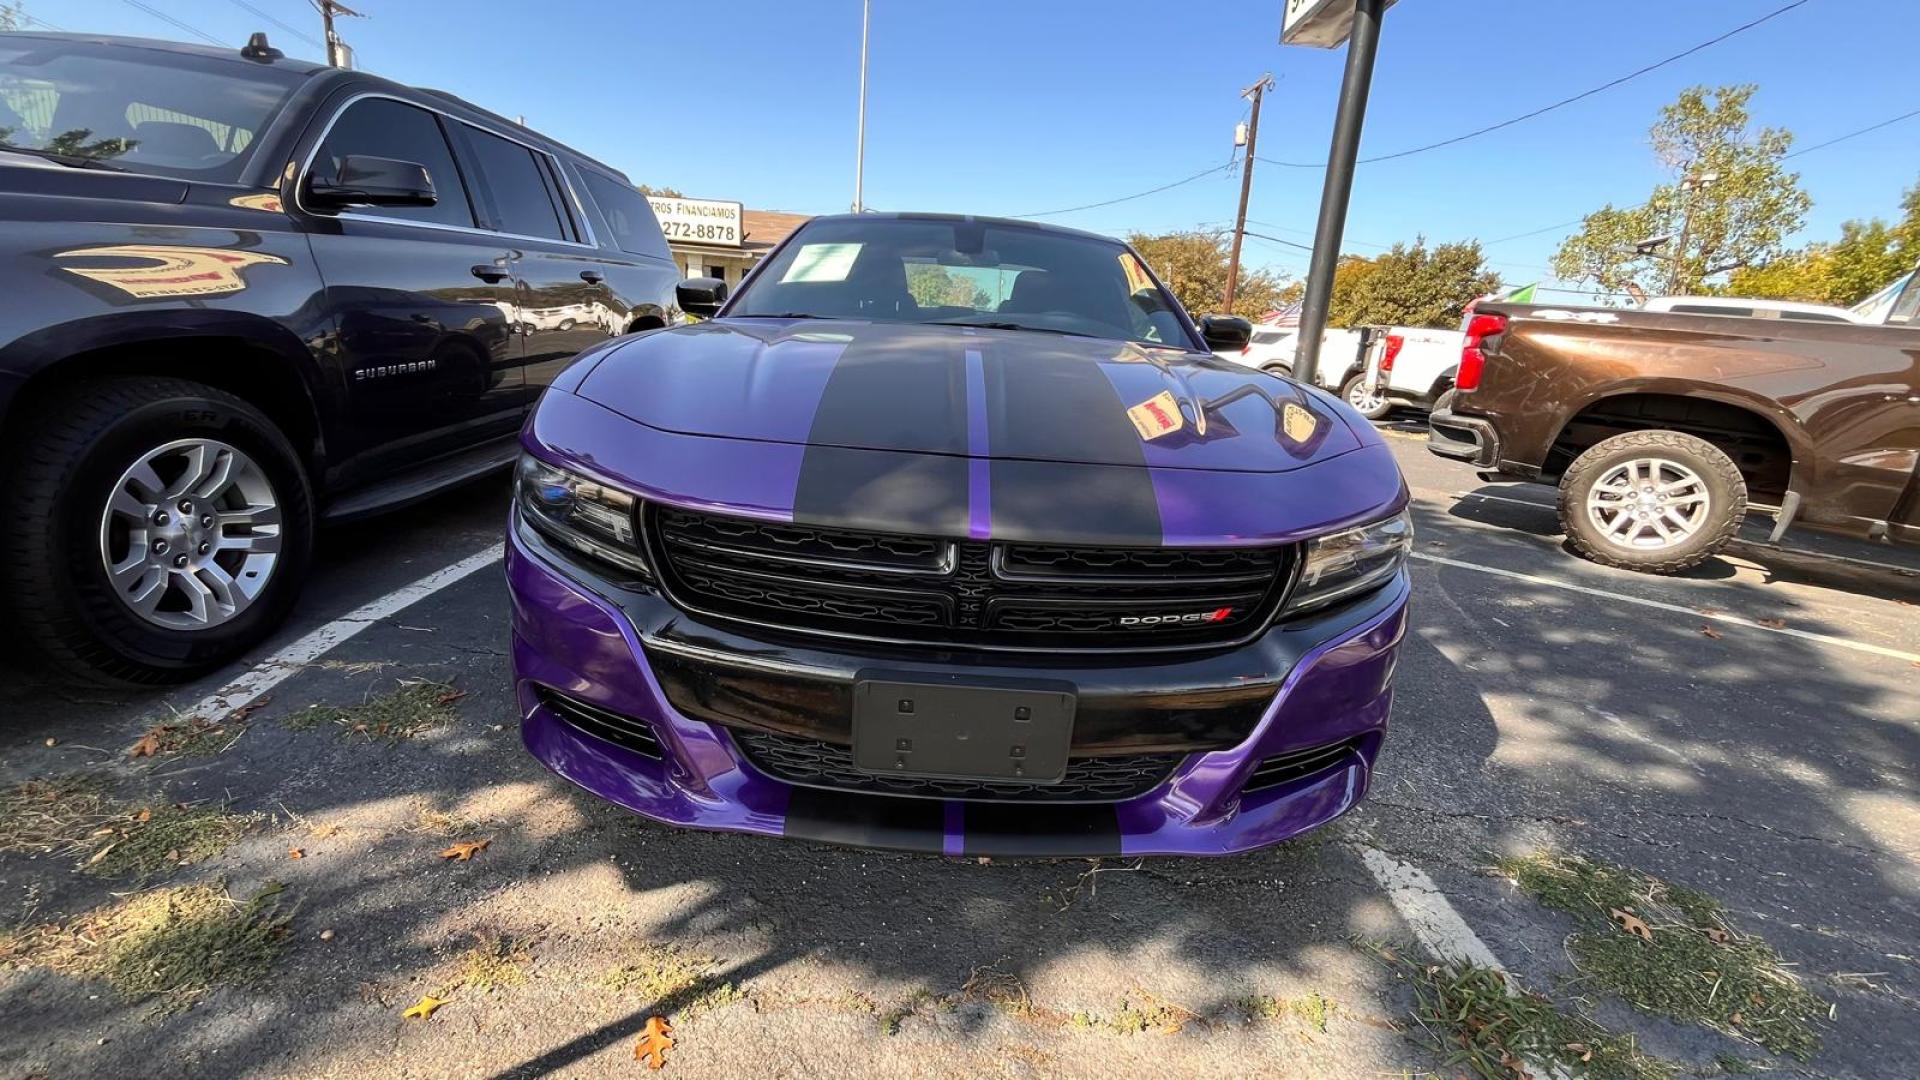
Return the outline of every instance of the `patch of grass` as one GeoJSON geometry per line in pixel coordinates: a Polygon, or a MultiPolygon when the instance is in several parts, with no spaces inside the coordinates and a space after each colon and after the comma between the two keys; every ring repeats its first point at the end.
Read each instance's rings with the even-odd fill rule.
{"type": "Polygon", "coordinates": [[[1676,1065],[1641,1052],[1632,1036],[1615,1034],[1585,1016],[1562,1011],[1543,995],[1516,990],[1499,971],[1466,963],[1418,964],[1391,947],[1373,946],[1373,951],[1412,988],[1416,1003],[1412,1017],[1428,1037],[1429,1047],[1443,1058],[1445,1067],[1488,1080],[1520,1080],[1535,1075],[1534,1066],[1566,1076],[1608,1080],[1666,1080],[1679,1074],[1676,1065]]]}
{"type": "Polygon", "coordinates": [[[107,794],[106,785],[96,778],[79,775],[71,775],[42,780],[30,780],[0,791],[0,852],[44,854],[81,849],[98,830],[105,829],[124,818],[124,809],[107,794]]]}
{"type": "Polygon", "coordinates": [[[478,935],[475,944],[460,955],[456,962],[452,984],[467,989],[487,993],[524,984],[533,958],[533,939],[491,932],[478,935]]]}
{"type": "Polygon", "coordinates": [[[737,984],[716,977],[718,959],[684,950],[676,946],[644,942],[631,946],[627,951],[626,962],[604,973],[599,980],[601,987],[617,993],[637,995],[652,1003],[671,1001],[681,1002],[673,1011],[682,1015],[692,1015],[744,1001],[748,996],[737,984]]]}
{"type": "Polygon", "coordinates": [[[442,811],[430,805],[423,805],[409,831],[447,836],[464,836],[483,831],[485,825],[476,819],[456,811],[442,811]]]}
{"type": "Polygon", "coordinates": [[[0,794],[0,850],[73,855],[86,873],[103,876],[133,876],[146,881],[178,866],[203,861],[227,849],[257,818],[253,815],[238,815],[211,808],[179,805],[138,808],[110,797],[104,784],[94,778],[72,776],[26,782],[0,794]]]}
{"type": "Polygon", "coordinates": [[[449,684],[422,680],[402,680],[396,690],[369,698],[359,705],[343,707],[315,705],[286,717],[282,723],[292,730],[312,730],[331,726],[346,734],[399,742],[452,722],[456,715],[452,705],[465,694],[449,684]]]}
{"type": "Polygon", "coordinates": [[[961,997],[986,1003],[1001,1011],[1017,1018],[1029,1019],[1035,1016],[1035,1005],[1023,982],[1013,973],[1001,970],[995,964],[973,968],[960,991],[961,997]]]}
{"type": "Polygon", "coordinates": [[[1145,1000],[1137,1001],[1131,994],[1124,997],[1112,1013],[1077,1012],[1069,1018],[1069,1023],[1078,1028],[1124,1035],[1141,1034],[1150,1031],[1159,1031],[1169,1034],[1175,1033],[1195,1018],[1193,1014],[1153,999],[1147,995],[1140,995],[1145,1000]]]}
{"type": "Polygon", "coordinates": [[[245,732],[247,726],[243,719],[233,718],[225,722],[211,721],[198,716],[154,725],[146,731],[129,753],[135,757],[151,757],[163,754],[176,754],[190,756],[211,756],[229,749],[245,732]]]}
{"type": "Polygon", "coordinates": [[[1572,915],[1581,927],[1568,939],[1567,950],[1580,974],[1576,985],[1616,996],[1645,1011],[1686,1023],[1695,1023],[1754,1042],[1772,1052],[1806,1061],[1821,1044],[1814,1022],[1829,1016],[1829,1006],[1804,987],[1765,940],[1739,931],[1729,923],[1723,906],[1710,895],[1667,883],[1640,872],[1566,855],[1535,854],[1499,860],[1494,867],[1542,905],[1572,915]],[[1617,911],[1646,926],[1647,937],[1628,932],[1617,911]]]}
{"type": "Polygon", "coordinates": [[[117,828],[117,832],[86,861],[86,872],[106,876],[131,875],[143,881],[157,877],[176,867],[196,863],[220,854],[240,838],[256,819],[255,815],[238,815],[211,808],[176,805],[140,811],[117,828]]]}
{"type": "Polygon", "coordinates": [[[945,1012],[953,1008],[952,999],[926,988],[916,988],[903,998],[895,1002],[879,1014],[879,1028],[884,1035],[893,1036],[899,1033],[905,1020],[931,1007],[945,1012]]]}
{"type": "Polygon", "coordinates": [[[170,1006],[181,1006],[215,986],[258,984],[272,968],[292,917],[280,908],[281,886],[273,883],[245,901],[237,900],[220,887],[197,885],[140,892],[87,913],[63,926],[51,925],[22,930],[0,938],[0,959],[49,969],[83,978],[102,980],[131,1002],[165,995],[170,1006]]]}

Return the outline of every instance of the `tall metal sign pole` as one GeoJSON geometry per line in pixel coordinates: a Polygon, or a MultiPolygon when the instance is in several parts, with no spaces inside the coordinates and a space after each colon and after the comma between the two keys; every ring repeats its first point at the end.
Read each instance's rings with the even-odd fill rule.
{"type": "Polygon", "coordinates": [[[868,55],[868,35],[870,19],[870,0],[863,0],[863,12],[857,138],[855,192],[851,210],[856,213],[863,212],[864,135],[866,111],[868,55]]]}
{"type": "Polygon", "coordinates": [[[1249,199],[1254,165],[1261,105],[1264,92],[1272,87],[1272,76],[1268,73],[1241,95],[1251,98],[1250,122],[1248,127],[1243,165],[1242,184],[1232,240],[1228,274],[1225,290],[1223,310],[1231,314],[1236,294],[1247,206],[1249,199]]]}
{"type": "Polygon", "coordinates": [[[335,28],[335,16],[365,17],[336,0],[311,0],[322,15],[326,58],[329,66],[340,68],[353,68],[353,51],[338,35],[335,28]]]}
{"type": "Polygon", "coordinates": [[[1331,48],[1346,40],[1348,53],[1332,138],[1297,339],[1294,372],[1296,378],[1313,385],[1316,376],[1322,335],[1329,315],[1331,289],[1342,237],[1384,10],[1394,0],[1287,0],[1282,43],[1331,48]]]}

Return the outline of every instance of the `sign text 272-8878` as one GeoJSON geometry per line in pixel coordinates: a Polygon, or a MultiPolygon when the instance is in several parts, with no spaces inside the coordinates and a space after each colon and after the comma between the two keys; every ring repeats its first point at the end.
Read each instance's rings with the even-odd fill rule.
{"type": "Polygon", "coordinates": [[[738,243],[737,227],[731,223],[696,223],[669,219],[661,222],[662,230],[668,240],[687,240],[734,244],[738,243]]]}

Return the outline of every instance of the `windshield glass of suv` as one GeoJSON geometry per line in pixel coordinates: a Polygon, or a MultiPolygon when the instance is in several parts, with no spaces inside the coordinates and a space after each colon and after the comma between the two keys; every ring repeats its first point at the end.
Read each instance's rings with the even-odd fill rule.
{"type": "Polygon", "coordinates": [[[807,225],[755,274],[725,313],[730,317],[801,317],[1002,327],[1197,348],[1175,311],[1175,301],[1157,285],[1129,249],[1114,241],[1011,224],[875,217],[866,219],[818,221],[807,225]]]}
{"type": "Polygon", "coordinates": [[[298,73],[263,65],[133,47],[112,47],[0,35],[0,145],[72,159],[85,159],[128,170],[220,182],[237,181],[251,143],[301,78],[298,73]]]}

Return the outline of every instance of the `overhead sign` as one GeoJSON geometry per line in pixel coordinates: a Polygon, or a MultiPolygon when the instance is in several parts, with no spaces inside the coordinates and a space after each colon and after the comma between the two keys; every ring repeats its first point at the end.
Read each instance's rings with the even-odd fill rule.
{"type": "Polygon", "coordinates": [[[649,201],[668,241],[716,246],[741,247],[743,241],[742,204],[738,202],[649,196],[649,201]]]}
{"type": "MultiPolygon", "coordinates": [[[[1281,44],[1334,48],[1344,43],[1351,34],[1357,0],[1286,0],[1281,44]]],[[[1383,11],[1397,0],[1385,0],[1383,11]]]]}

